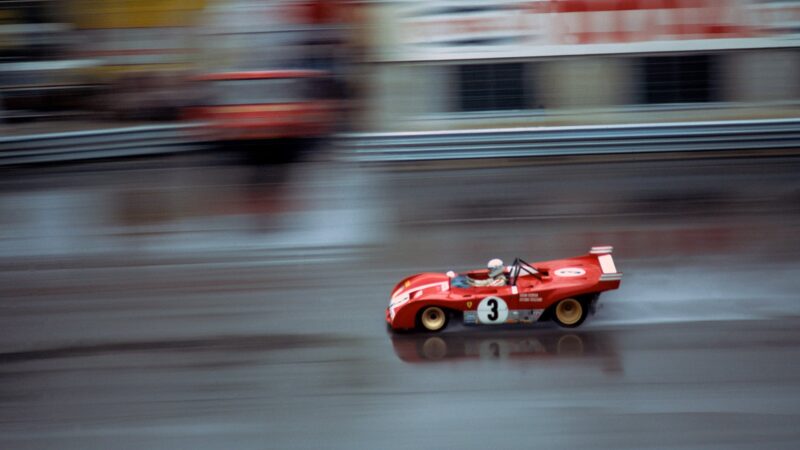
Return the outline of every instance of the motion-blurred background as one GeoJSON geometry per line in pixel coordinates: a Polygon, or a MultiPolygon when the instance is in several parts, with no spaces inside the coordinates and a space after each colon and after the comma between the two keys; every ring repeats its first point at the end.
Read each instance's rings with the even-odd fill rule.
{"type": "MultiPolygon", "coordinates": [[[[636,0],[442,1],[252,0],[116,0],[0,1],[0,88],[5,123],[39,119],[180,120],[192,116],[191,107],[285,104],[281,114],[297,116],[300,108],[307,122],[331,122],[350,129],[381,131],[556,124],[577,124],[777,117],[795,117],[800,93],[797,41],[800,6],[794,1],[744,0],[636,0]],[[244,71],[280,71],[300,69],[314,71],[314,76],[279,72],[243,80],[235,75],[244,71]]],[[[200,117],[226,115],[217,108],[200,111],[200,117]]],[[[230,114],[247,115],[247,108],[242,108],[230,114]]]]}
{"type": "Polygon", "coordinates": [[[271,0],[0,0],[0,449],[275,449],[504,448],[797,449],[800,445],[800,276],[800,0],[487,0],[307,1],[271,0]],[[493,258],[540,261],[584,254],[592,245],[613,245],[617,267],[625,273],[620,290],[602,295],[597,313],[575,332],[543,323],[527,328],[450,328],[437,335],[391,335],[385,330],[384,311],[394,283],[415,272],[477,269],[493,258]]]}

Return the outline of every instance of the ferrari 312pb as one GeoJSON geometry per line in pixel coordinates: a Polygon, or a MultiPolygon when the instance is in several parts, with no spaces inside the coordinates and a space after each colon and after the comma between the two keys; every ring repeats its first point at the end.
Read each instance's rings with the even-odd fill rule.
{"type": "Polygon", "coordinates": [[[601,292],[618,289],[623,274],[617,271],[612,255],[612,246],[591,247],[588,255],[531,264],[519,258],[515,259],[512,265],[506,266],[498,259],[490,261],[488,269],[470,271],[464,274],[448,273],[423,273],[411,276],[398,283],[392,292],[389,306],[386,311],[386,321],[392,330],[419,330],[431,332],[442,331],[452,319],[461,319],[465,325],[494,325],[518,323],[532,323],[545,320],[552,320],[562,327],[573,328],[579,326],[593,310],[601,292]]]}

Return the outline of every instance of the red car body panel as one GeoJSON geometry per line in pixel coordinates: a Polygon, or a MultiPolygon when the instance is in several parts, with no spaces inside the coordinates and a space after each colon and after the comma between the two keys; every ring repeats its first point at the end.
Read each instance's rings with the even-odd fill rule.
{"type": "MultiPolygon", "coordinates": [[[[332,132],[338,106],[338,101],[319,95],[321,93],[309,88],[309,92],[289,94],[279,100],[270,97],[270,92],[282,92],[280,87],[262,86],[260,91],[263,95],[256,93],[253,97],[242,99],[238,95],[234,101],[221,104],[201,104],[186,108],[184,112],[184,119],[193,122],[203,122],[209,125],[197,132],[196,138],[200,140],[232,141],[288,138],[318,138],[326,136],[332,132]]],[[[220,82],[257,82],[266,80],[303,82],[305,87],[307,83],[320,82],[330,75],[325,72],[314,70],[294,69],[211,73],[193,77],[194,81],[210,85],[220,82]]],[[[229,87],[225,93],[237,88],[229,87]]]]}
{"type": "Polygon", "coordinates": [[[297,69],[286,69],[282,70],[270,70],[250,71],[211,73],[199,75],[193,78],[194,80],[203,81],[238,80],[257,79],[297,78],[315,78],[326,74],[324,72],[315,70],[297,69]]]}
{"type": "Polygon", "coordinates": [[[186,115],[187,120],[205,122],[211,125],[202,132],[211,134],[215,140],[248,140],[257,139],[322,137],[330,132],[334,109],[330,102],[323,100],[308,100],[301,102],[255,105],[242,105],[195,107],[188,110],[186,115]]]}
{"type": "MultiPolygon", "coordinates": [[[[452,287],[450,276],[443,273],[423,273],[407,277],[395,286],[391,294],[390,305],[386,311],[386,321],[393,330],[406,330],[416,328],[419,312],[427,306],[437,306],[449,311],[463,314],[465,323],[474,318],[479,304],[489,298],[502,299],[510,313],[508,319],[494,324],[536,322],[549,308],[562,299],[592,295],[598,295],[602,292],[617,289],[620,285],[622,274],[616,271],[610,247],[593,247],[592,252],[581,256],[530,264],[539,272],[539,276],[521,272],[515,285],[495,287],[452,287]]],[[[488,277],[488,270],[484,269],[461,274],[480,279],[488,277]]],[[[506,276],[510,276],[507,267],[506,276]]],[[[473,323],[484,323],[477,320],[473,323]]]]}

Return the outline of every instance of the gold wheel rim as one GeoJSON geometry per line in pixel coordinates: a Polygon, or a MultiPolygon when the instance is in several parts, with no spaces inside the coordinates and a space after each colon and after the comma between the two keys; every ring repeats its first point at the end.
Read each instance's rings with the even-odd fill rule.
{"type": "Polygon", "coordinates": [[[571,325],[577,323],[580,319],[582,315],[582,306],[576,299],[564,299],[556,306],[556,315],[560,322],[566,325],[571,325]]]}
{"type": "Polygon", "coordinates": [[[427,330],[434,331],[441,329],[444,326],[446,318],[444,312],[441,308],[435,307],[429,307],[423,312],[422,317],[422,324],[427,330]]]}

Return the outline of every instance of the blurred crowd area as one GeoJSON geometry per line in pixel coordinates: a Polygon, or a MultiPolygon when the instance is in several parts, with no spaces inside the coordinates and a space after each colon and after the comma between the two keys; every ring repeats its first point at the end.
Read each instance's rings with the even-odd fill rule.
{"type": "MultiPolygon", "coordinates": [[[[325,134],[343,130],[392,131],[509,126],[678,121],[798,116],[800,107],[800,0],[407,0],[387,1],[319,0],[0,0],[0,119],[6,125],[46,121],[135,121],[228,120],[233,106],[238,121],[257,110],[261,126],[301,128],[300,134],[325,134]]],[[[255,132],[251,129],[235,138],[270,137],[283,131],[255,132]]]]}
{"type": "MultiPolygon", "coordinates": [[[[311,1],[277,0],[38,0],[34,1],[0,1],[0,94],[5,121],[16,122],[38,119],[78,118],[96,120],[171,121],[184,119],[187,108],[201,104],[209,97],[209,81],[200,79],[210,73],[302,69],[323,70],[326,78],[340,79],[347,36],[346,2],[337,0],[311,1]]],[[[312,92],[295,93],[298,98],[319,96],[312,92]]]]}

